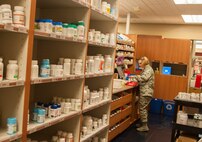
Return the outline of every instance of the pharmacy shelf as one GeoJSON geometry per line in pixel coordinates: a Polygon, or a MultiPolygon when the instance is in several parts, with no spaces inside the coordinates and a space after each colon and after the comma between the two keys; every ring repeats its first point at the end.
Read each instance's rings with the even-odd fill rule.
{"type": "Polygon", "coordinates": [[[57,77],[53,77],[43,78],[41,77],[31,80],[31,84],[38,84],[47,83],[56,82],[65,81],[72,80],[83,79],[84,77],[84,75],[71,75],[69,76],[57,77]]]}
{"type": "Polygon", "coordinates": [[[116,51],[120,51],[131,52],[135,52],[135,50],[131,50],[123,49],[116,49],[116,51]]]}
{"type": "Polygon", "coordinates": [[[90,4],[82,1],[80,0],[64,0],[56,1],[52,0],[54,1],[46,0],[39,0],[37,4],[40,8],[56,8],[60,7],[58,8],[65,7],[63,8],[68,7],[83,7],[90,8],[90,4]]]}
{"type": "Polygon", "coordinates": [[[87,112],[102,106],[110,103],[111,101],[111,99],[107,99],[109,100],[104,100],[99,103],[98,103],[91,105],[87,106],[89,107],[83,108],[83,113],[87,112]]]}
{"type": "Polygon", "coordinates": [[[86,78],[101,77],[104,76],[109,76],[115,74],[112,72],[108,72],[110,73],[102,73],[90,74],[86,74],[85,77],[86,78]]]}
{"type": "Polygon", "coordinates": [[[12,80],[4,80],[0,82],[0,88],[6,88],[11,87],[24,86],[24,83],[26,83],[22,80],[10,81],[12,80]]]}
{"type": "Polygon", "coordinates": [[[114,88],[113,90],[113,94],[119,93],[124,91],[132,89],[136,87],[137,86],[125,86],[127,85],[124,86],[120,88],[114,88]]]}
{"type": "Polygon", "coordinates": [[[53,33],[52,34],[48,33],[44,33],[39,31],[35,31],[35,38],[37,39],[46,40],[61,41],[71,42],[78,43],[84,43],[82,44],[86,43],[86,40],[85,39],[81,40],[76,38],[70,38],[62,35],[58,35],[53,33]]]}
{"type": "Polygon", "coordinates": [[[70,119],[77,116],[81,115],[82,111],[73,111],[68,114],[62,114],[61,116],[54,118],[47,118],[44,123],[40,124],[35,122],[31,122],[28,126],[28,128],[27,133],[30,134],[41,130],[51,126],[59,123],[70,119]]]}
{"type": "Polygon", "coordinates": [[[104,125],[106,126],[103,126],[94,131],[90,134],[83,138],[81,138],[80,142],[84,142],[93,137],[99,133],[100,133],[106,129],[107,129],[109,125],[104,125]]]}
{"type": "Polygon", "coordinates": [[[134,46],[134,43],[129,42],[121,40],[117,40],[117,43],[120,44],[132,46],[134,46]]]}
{"type": "Polygon", "coordinates": [[[92,46],[102,47],[111,48],[115,48],[115,46],[109,44],[105,44],[93,42],[89,42],[89,45],[92,46]]]}
{"type": "Polygon", "coordinates": [[[7,130],[1,130],[0,133],[0,142],[8,142],[16,140],[20,138],[21,138],[22,134],[18,132],[18,133],[12,135],[8,135],[7,132],[7,130]]]}
{"type": "Polygon", "coordinates": [[[91,14],[92,20],[96,20],[109,21],[113,21],[117,22],[118,19],[115,17],[109,14],[107,14],[103,12],[101,12],[103,11],[93,6],[91,6],[92,12],[91,10],[91,14]]]}
{"type": "Polygon", "coordinates": [[[12,25],[9,24],[3,25],[0,24],[0,31],[9,32],[19,33],[24,34],[28,34],[28,29],[27,29],[24,27],[16,27],[12,25]]]}

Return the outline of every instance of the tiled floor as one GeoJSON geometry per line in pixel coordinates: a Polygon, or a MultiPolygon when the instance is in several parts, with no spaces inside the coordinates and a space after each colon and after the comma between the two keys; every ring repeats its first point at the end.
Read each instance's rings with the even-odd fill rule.
{"type": "Polygon", "coordinates": [[[171,128],[172,117],[160,115],[154,114],[150,114],[149,117],[149,125],[150,131],[146,133],[144,132],[140,132],[136,131],[136,129],[135,124],[133,124],[125,131],[112,141],[113,142],[170,142],[171,134],[171,128]]]}

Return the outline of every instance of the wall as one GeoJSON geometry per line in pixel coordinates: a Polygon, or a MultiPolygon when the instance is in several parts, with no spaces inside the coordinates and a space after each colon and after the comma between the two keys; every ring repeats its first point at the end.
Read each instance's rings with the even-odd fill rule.
{"type": "MultiPolygon", "coordinates": [[[[202,39],[202,26],[200,25],[180,25],[162,24],[131,24],[130,27],[130,34],[135,34],[152,35],[161,35],[165,38],[174,38],[191,39],[202,39]]],[[[125,33],[125,24],[121,24],[120,22],[119,27],[119,33],[125,33]]]]}

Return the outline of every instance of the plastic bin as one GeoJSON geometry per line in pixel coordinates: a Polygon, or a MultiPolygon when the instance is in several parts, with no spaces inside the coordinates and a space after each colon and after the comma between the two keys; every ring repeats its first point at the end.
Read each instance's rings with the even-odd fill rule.
{"type": "Polygon", "coordinates": [[[153,98],[150,103],[150,110],[149,111],[150,113],[161,114],[163,103],[162,99],[157,99],[153,98]]]}
{"type": "Polygon", "coordinates": [[[173,116],[174,115],[174,111],[175,103],[172,101],[166,100],[164,101],[163,102],[163,114],[169,116],[173,116]]]}

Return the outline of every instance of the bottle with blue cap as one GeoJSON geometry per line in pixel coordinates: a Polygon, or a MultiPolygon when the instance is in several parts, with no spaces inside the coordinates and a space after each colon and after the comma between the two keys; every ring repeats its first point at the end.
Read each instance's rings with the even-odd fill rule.
{"type": "Polygon", "coordinates": [[[10,135],[15,134],[17,131],[17,119],[15,118],[8,118],[7,121],[7,134],[10,135]]]}
{"type": "Polygon", "coordinates": [[[44,123],[45,121],[45,110],[43,109],[38,109],[37,122],[38,123],[44,123]]]}
{"type": "Polygon", "coordinates": [[[52,28],[53,24],[52,26],[53,20],[51,19],[45,19],[44,22],[44,29],[46,33],[51,33],[52,32],[52,28]]]}
{"type": "Polygon", "coordinates": [[[41,77],[45,77],[46,78],[50,76],[50,63],[49,59],[43,59],[41,64],[40,71],[40,75],[41,77]]]}

